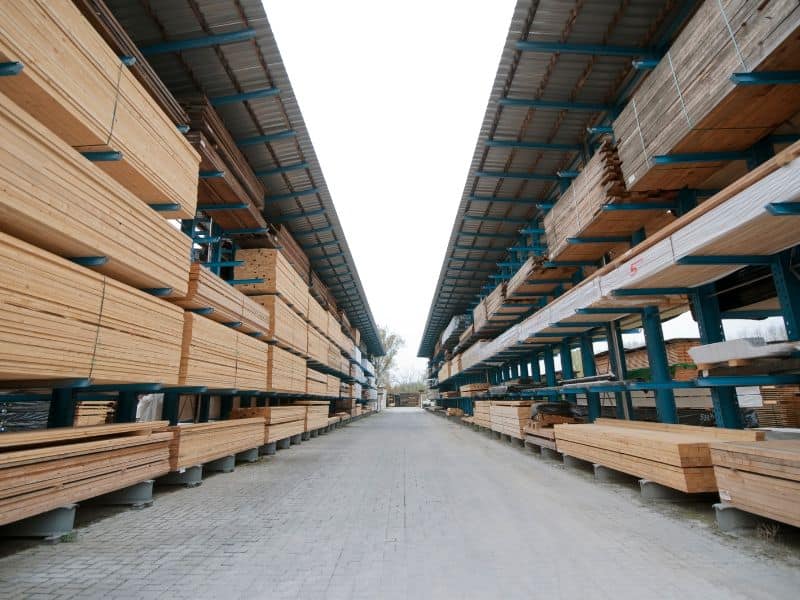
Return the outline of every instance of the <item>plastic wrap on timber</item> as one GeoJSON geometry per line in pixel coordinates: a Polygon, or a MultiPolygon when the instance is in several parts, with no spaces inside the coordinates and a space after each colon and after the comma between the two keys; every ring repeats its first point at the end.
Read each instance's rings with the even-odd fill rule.
{"type": "Polygon", "coordinates": [[[292,393],[306,393],[307,364],[305,359],[275,345],[268,345],[267,387],[269,391],[292,393]]]}
{"type": "Polygon", "coordinates": [[[237,252],[237,258],[245,261],[244,265],[235,267],[235,279],[263,279],[261,283],[254,283],[238,286],[247,295],[276,294],[297,313],[306,319],[308,312],[308,303],[309,295],[308,286],[279,250],[260,248],[254,249],[244,249],[237,252]]]}
{"type": "Polygon", "coordinates": [[[265,425],[263,417],[258,417],[202,423],[193,423],[169,427],[174,436],[170,445],[169,462],[171,471],[198,465],[260,446],[265,443],[265,425]]]}
{"type": "Polygon", "coordinates": [[[8,0],[0,4],[0,60],[22,62],[25,68],[19,75],[1,78],[0,89],[69,145],[82,151],[113,151],[121,153],[121,160],[101,162],[95,164],[147,204],[175,203],[181,206],[178,210],[161,214],[173,218],[190,218],[194,216],[197,197],[199,157],[154,100],[72,2],[64,0],[8,0]]]}
{"type": "Polygon", "coordinates": [[[0,381],[47,380],[69,378],[90,378],[98,383],[123,383],[147,381],[177,384],[184,311],[163,300],[137,290],[0,232],[0,371],[0,381]]]}
{"type": "Polygon", "coordinates": [[[207,316],[212,320],[222,323],[241,322],[239,330],[248,333],[260,333],[267,338],[271,330],[270,321],[270,311],[263,305],[256,302],[198,263],[193,263],[190,270],[188,294],[183,298],[171,299],[174,303],[185,309],[197,309],[214,308],[213,312],[207,316]]]}
{"type": "Polygon", "coordinates": [[[100,425],[75,428],[61,428],[2,434],[0,438],[0,524],[5,524],[48,511],[63,505],[81,501],[120,489],[165,474],[169,471],[169,448],[173,433],[165,430],[166,422],[100,425]]]}
{"type": "Polygon", "coordinates": [[[179,383],[183,385],[206,385],[212,388],[265,390],[267,385],[266,375],[267,370],[269,346],[256,339],[199,315],[186,311],[184,318],[179,383]]]}
{"type": "Polygon", "coordinates": [[[800,23],[800,5],[796,2],[763,2],[759,0],[705,0],[672,45],[668,54],[648,76],[613,124],[626,184],[630,190],[697,188],[722,166],[723,162],[701,162],[665,165],[653,165],[653,157],[659,155],[746,150],[800,109],[800,92],[795,85],[737,86],[730,79],[731,74],[759,71],[790,71],[800,69],[800,41],[796,33],[800,23]]]}
{"type": "Polygon", "coordinates": [[[557,449],[566,454],[639,477],[688,493],[717,492],[717,486],[714,476],[709,445],[723,441],[753,442],[764,439],[764,432],[723,429],[721,428],[678,425],[609,419],[597,419],[593,425],[554,425],[557,449]]]}
{"type": "Polygon", "coordinates": [[[800,527],[800,504],[797,500],[800,495],[800,440],[769,440],[749,443],[729,442],[711,444],[711,455],[718,484],[720,497],[723,501],[743,510],[798,527],[800,527]]]}
{"type": "Polygon", "coordinates": [[[257,304],[265,308],[270,318],[269,329],[270,335],[265,339],[306,356],[308,352],[309,337],[308,332],[309,327],[307,322],[287,305],[280,296],[272,294],[267,295],[251,296],[250,299],[257,304]]]}
{"type": "Polygon", "coordinates": [[[5,95],[0,93],[0,177],[3,193],[0,197],[0,229],[64,257],[105,257],[108,261],[95,270],[138,288],[171,288],[173,295],[185,295],[188,284],[188,262],[191,240],[173,227],[140,200],[55,136],[5,95]]]}

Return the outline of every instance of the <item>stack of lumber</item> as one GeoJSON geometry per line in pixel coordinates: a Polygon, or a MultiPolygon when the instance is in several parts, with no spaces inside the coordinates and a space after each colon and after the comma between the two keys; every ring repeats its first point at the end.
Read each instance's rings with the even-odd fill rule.
{"type": "Polygon", "coordinates": [[[0,526],[66,505],[98,496],[165,474],[169,471],[169,445],[173,435],[165,430],[167,422],[101,425],[75,428],[63,428],[10,433],[0,435],[0,526]]]}
{"type": "Polygon", "coordinates": [[[341,421],[341,417],[337,414],[337,415],[330,416],[327,421],[328,425],[336,424],[340,422],[341,421]]]}
{"type": "Polygon", "coordinates": [[[264,308],[269,316],[269,328],[270,334],[266,339],[274,342],[283,347],[297,352],[305,356],[308,352],[309,337],[308,330],[308,324],[303,317],[289,307],[282,296],[274,294],[260,295],[250,297],[254,302],[264,308]]]}
{"type": "Polygon", "coordinates": [[[323,396],[327,394],[328,386],[327,375],[310,368],[307,369],[306,388],[306,392],[312,395],[323,396]]]}
{"type": "Polygon", "coordinates": [[[342,373],[349,374],[349,368],[350,362],[348,358],[340,353],[339,357],[339,361],[338,370],[342,373]]]}
{"type": "Polygon", "coordinates": [[[351,416],[354,417],[361,416],[363,411],[363,408],[361,404],[354,404],[354,405],[350,412],[351,416]]]}
{"type": "Polygon", "coordinates": [[[465,347],[475,334],[474,324],[470,324],[470,325],[466,327],[459,337],[458,347],[465,347]]]}
{"type": "Polygon", "coordinates": [[[350,420],[351,416],[348,412],[336,412],[334,416],[339,417],[340,421],[344,422],[350,420]]]}
{"type": "Polygon", "coordinates": [[[723,429],[721,428],[628,421],[600,418],[594,424],[580,425],[555,425],[555,434],[558,450],[568,455],[655,482],[688,493],[717,492],[717,485],[713,470],[709,445],[718,442],[752,442],[764,439],[764,432],[723,429]]]}
{"type": "Polygon", "coordinates": [[[190,423],[168,428],[175,434],[170,445],[170,470],[174,471],[206,463],[214,460],[258,447],[264,444],[264,417],[256,417],[201,423],[190,423]]]}
{"type": "Polygon", "coordinates": [[[491,428],[491,417],[490,412],[491,402],[487,400],[483,401],[473,401],[473,413],[474,423],[485,428],[491,428]]]}
{"type": "Polygon", "coordinates": [[[311,326],[327,336],[328,320],[328,311],[314,298],[310,296],[308,303],[308,321],[311,326]]]}
{"type": "Polygon", "coordinates": [[[329,343],[328,348],[328,352],[327,359],[324,363],[329,367],[344,372],[341,368],[343,356],[342,356],[341,352],[335,344],[329,343]]]}
{"type": "Polygon", "coordinates": [[[541,447],[548,448],[555,451],[557,448],[555,438],[555,431],[554,427],[543,427],[535,421],[531,420],[526,425],[523,431],[525,435],[525,442],[541,447]]]}
{"type": "Polygon", "coordinates": [[[75,403],[75,408],[73,426],[79,427],[105,424],[112,422],[114,417],[116,404],[116,401],[80,401],[75,403]]]}
{"type": "Polygon", "coordinates": [[[289,306],[303,318],[307,317],[309,296],[308,287],[304,280],[292,266],[280,250],[263,248],[242,249],[237,252],[237,259],[246,261],[243,265],[234,268],[235,279],[262,279],[263,282],[241,285],[240,289],[246,294],[255,296],[263,294],[278,295],[289,306]]]}
{"type": "Polygon", "coordinates": [[[701,163],[654,166],[653,157],[658,155],[745,150],[797,112],[800,107],[800,91],[792,85],[762,86],[735,86],[730,79],[731,74],[758,71],[790,71],[800,69],[800,40],[794,35],[800,23],[800,6],[795,2],[763,2],[759,0],[705,0],[670,48],[669,53],[649,75],[613,124],[615,138],[619,141],[619,151],[626,183],[630,190],[678,189],[684,186],[698,188],[720,167],[721,163],[701,163]]]}
{"type": "Polygon", "coordinates": [[[175,203],[180,208],[165,215],[176,218],[192,218],[195,212],[199,157],[154,100],[72,2],[39,0],[10,0],[0,4],[0,61],[21,61],[25,67],[19,75],[2,78],[0,89],[67,144],[83,151],[115,151],[121,153],[121,160],[96,163],[96,167],[103,170],[146,203],[175,203]]]}
{"type": "Polygon", "coordinates": [[[304,431],[306,407],[301,405],[291,405],[287,406],[258,407],[234,409],[231,413],[231,419],[241,419],[260,418],[264,427],[262,443],[270,443],[300,434],[304,431]]]}
{"type": "Polygon", "coordinates": [[[307,364],[305,359],[274,345],[268,345],[267,382],[266,386],[268,390],[273,391],[291,393],[306,393],[307,364]]]}
{"type": "Polygon", "coordinates": [[[492,430],[519,439],[525,439],[524,429],[528,422],[530,417],[532,401],[492,401],[490,405],[490,426],[492,430]]]}
{"type": "Polygon", "coordinates": [[[210,308],[214,311],[207,315],[209,319],[222,323],[241,322],[239,330],[248,333],[259,333],[266,337],[270,331],[270,313],[268,309],[251,298],[245,295],[212,272],[198,263],[192,263],[190,271],[189,286],[187,295],[179,299],[171,299],[174,303],[188,310],[192,309],[197,310],[210,308]]]}
{"type": "Polygon", "coordinates": [[[446,414],[448,417],[451,416],[463,417],[464,416],[464,412],[462,409],[458,408],[447,408],[446,410],[446,414]]]}
{"type": "Polygon", "coordinates": [[[312,272],[311,270],[310,279],[309,291],[321,304],[326,310],[337,311],[337,306],[335,298],[328,287],[313,270],[312,272]]]}
{"type": "Polygon", "coordinates": [[[326,391],[325,396],[335,397],[339,396],[340,392],[340,379],[333,375],[327,374],[326,391]]]}
{"type": "Polygon", "coordinates": [[[484,298],[476,305],[472,312],[473,320],[471,328],[474,335],[482,335],[488,327],[488,319],[486,302],[486,298],[484,298]]]}
{"type": "Polygon", "coordinates": [[[177,307],[6,235],[0,232],[0,380],[10,381],[73,378],[90,378],[99,383],[126,383],[148,381],[174,384],[178,382],[183,311],[177,307]]]}
{"type": "Polygon", "coordinates": [[[472,384],[467,384],[460,386],[460,393],[462,397],[471,397],[478,394],[482,394],[487,392],[489,388],[489,383],[474,383],[472,384]]]}
{"type": "MultiPolygon", "coordinates": [[[[188,258],[192,242],[130,192],[76,152],[7,97],[0,93],[0,126],[4,132],[0,139],[0,180],[3,190],[0,200],[0,227],[3,231],[64,257],[106,257],[106,263],[96,268],[100,272],[138,288],[171,288],[173,296],[185,296],[188,284],[188,258]],[[123,223],[135,223],[136,227],[122,228],[123,223]]],[[[16,77],[2,77],[0,92],[5,81],[16,77]]],[[[16,3],[3,3],[3,7],[16,3]]]]}
{"type": "Polygon", "coordinates": [[[327,318],[328,318],[327,334],[329,339],[337,346],[344,351],[349,352],[352,350],[351,345],[349,341],[342,331],[342,327],[337,317],[332,313],[328,312],[327,318]]]}
{"type": "MultiPolygon", "coordinates": [[[[454,315],[451,319],[447,326],[443,331],[438,341],[439,348],[443,347],[448,350],[450,350],[458,343],[459,337],[466,328],[468,323],[466,315],[454,315]]],[[[438,352],[438,348],[435,353],[436,355],[438,352]]]]}
{"type": "Polygon", "coordinates": [[[294,404],[305,408],[304,427],[304,431],[313,431],[327,426],[330,405],[330,401],[298,400],[294,404]]]}
{"type": "Polygon", "coordinates": [[[639,211],[604,211],[605,206],[615,204],[643,203],[669,200],[663,193],[627,192],[616,148],[608,142],[604,142],[553,207],[544,217],[549,260],[587,260],[598,259],[608,252],[620,254],[629,248],[629,244],[618,242],[574,245],[569,243],[569,238],[616,236],[629,237],[643,227],[649,235],[674,219],[664,211],[643,210],[639,211]]]}
{"type": "Polygon", "coordinates": [[[329,356],[329,350],[330,344],[326,336],[325,336],[312,327],[307,327],[307,353],[310,358],[322,364],[327,364],[329,356]]]}
{"type": "Polygon", "coordinates": [[[800,528],[800,474],[800,440],[770,440],[758,442],[740,442],[712,443],[710,447],[714,473],[719,490],[720,499],[742,510],[792,525],[800,528]]]}
{"type": "Polygon", "coordinates": [[[211,388],[228,389],[265,390],[267,386],[267,359],[269,346],[247,335],[193,313],[186,312],[184,318],[183,341],[179,382],[182,385],[205,385],[211,388]]]}
{"type": "Polygon", "coordinates": [[[449,378],[451,374],[450,371],[450,361],[444,361],[442,365],[437,374],[438,380],[440,382],[444,381],[449,378]]]}
{"type": "Polygon", "coordinates": [[[311,271],[310,261],[307,255],[303,249],[294,238],[286,225],[278,225],[276,228],[276,237],[282,252],[288,262],[294,269],[308,288],[309,278],[309,274],[311,271]]]}
{"type": "MultiPolygon", "coordinates": [[[[679,338],[666,341],[665,346],[668,361],[673,379],[679,381],[694,379],[697,375],[697,368],[694,364],[688,350],[698,345],[700,340],[679,338]]],[[[632,378],[640,377],[646,379],[646,373],[640,372],[649,368],[649,357],[645,346],[634,348],[625,348],[625,355],[626,367],[632,378]]],[[[605,351],[595,355],[596,368],[598,373],[611,373],[608,351],[605,351]]]]}
{"type": "Polygon", "coordinates": [[[760,427],[787,427],[796,428],[800,427],[800,386],[761,386],[760,391],[763,406],[755,409],[760,427]]]}

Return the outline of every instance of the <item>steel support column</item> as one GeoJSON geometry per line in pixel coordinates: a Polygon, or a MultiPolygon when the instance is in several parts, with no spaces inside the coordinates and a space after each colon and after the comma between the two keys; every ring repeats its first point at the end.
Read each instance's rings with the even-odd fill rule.
{"type": "Polygon", "coordinates": [[[119,391],[115,416],[115,422],[120,423],[131,423],[136,421],[136,414],[138,402],[139,392],[135,391],[119,391]]]}
{"type": "Polygon", "coordinates": [[[569,340],[565,340],[561,342],[560,352],[560,356],[562,371],[562,379],[570,379],[574,378],[574,370],[571,352],[571,345],[569,340]]]}
{"type": "MultiPolygon", "coordinates": [[[[553,350],[552,346],[547,345],[544,349],[544,360],[546,383],[547,387],[554,387],[557,385],[556,380],[556,375],[553,350]]],[[[551,399],[555,398],[553,395],[551,399]]]]}
{"type": "MultiPolygon", "coordinates": [[[[649,306],[643,309],[642,316],[643,326],[648,356],[652,383],[670,383],[671,379],[659,311],[657,307],[649,306]]],[[[659,421],[665,423],[678,423],[673,389],[657,388],[655,392],[656,409],[659,421]]]]}
{"type": "MultiPolygon", "coordinates": [[[[580,342],[581,358],[583,366],[583,377],[591,377],[597,375],[595,358],[593,348],[592,334],[587,332],[580,335],[580,342]]],[[[588,418],[588,422],[594,422],[601,414],[601,403],[599,393],[593,392],[587,392],[588,418]]]]}
{"type": "Polygon", "coordinates": [[[75,399],[73,388],[53,388],[49,410],[47,428],[63,427],[72,427],[74,421],[75,399]]]}
{"type": "Polygon", "coordinates": [[[800,340],[800,280],[797,273],[792,269],[791,262],[793,251],[787,250],[775,256],[776,260],[772,265],[772,275],[780,304],[788,341],[800,340]]]}
{"type": "Polygon", "coordinates": [[[538,352],[533,352],[530,357],[531,373],[531,377],[534,381],[539,382],[541,381],[541,376],[539,360],[539,356],[538,352]]]}
{"type": "MultiPolygon", "coordinates": [[[[606,327],[608,348],[609,348],[609,364],[612,372],[619,381],[623,381],[627,379],[627,367],[621,329],[618,321],[610,321],[606,327]]],[[[633,408],[631,395],[629,391],[615,392],[616,404],[616,415],[618,419],[624,419],[629,420],[633,419],[633,408]]]]}
{"type": "MultiPolygon", "coordinates": [[[[706,344],[721,342],[725,340],[720,309],[714,284],[708,284],[698,288],[696,292],[690,296],[693,312],[698,325],[701,343],[706,344]]],[[[743,427],[738,401],[734,387],[714,387],[710,389],[712,398],[716,423],[720,427],[740,429],[743,427]]]]}

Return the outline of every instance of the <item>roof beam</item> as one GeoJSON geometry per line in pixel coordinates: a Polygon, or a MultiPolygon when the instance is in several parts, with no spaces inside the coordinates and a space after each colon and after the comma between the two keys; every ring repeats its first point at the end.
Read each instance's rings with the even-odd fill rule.
{"type": "Polygon", "coordinates": [[[268,87],[270,88],[263,88],[240,93],[229,95],[216,96],[208,99],[212,106],[221,106],[256,99],[276,96],[280,94],[280,88],[268,87]]]}
{"type": "Polygon", "coordinates": [[[545,151],[556,151],[567,152],[580,151],[584,148],[578,144],[564,144],[524,141],[508,140],[498,140],[492,139],[486,141],[486,146],[491,147],[531,149],[545,151]]]}
{"type": "Polygon", "coordinates": [[[322,215],[327,211],[323,208],[317,209],[317,210],[300,213],[291,213],[283,214],[273,220],[274,222],[281,223],[305,217],[312,217],[322,215]]]}
{"type": "Polygon", "coordinates": [[[624,46],[588,44],[561,42],[533,41],[523,40],[517,42],[516,46],[518,50],[525,52],[556,53],[603,56],[652,58],[657,59],[661,57],[660,53],[648,48],[624,46]]]}
{"type": "Polygon", "coordinates": [[[293,130],[288,130],[275,133],[237,139],[236,142],[237,146],[241,148],[246,147],[292,138],[296,137],[296,132],[293,130]]]}
{"type": "Polygon", "coordinates": [[[561,178],[557,175],[541,174],[534,173],[514,172],[477,171],[475,174],[476,177],[488,178],[511,179],[537,180],[542,181],[560,181],[561,178]]]}
{"type": "MultiPolygon", "coordinates": [[[[524,224],[529,222],[530,218],[514,217],[496,217],[490,216],[468,215],[464,215],[462,219],[469,221],[476,221],[491,222],[524,224]]],[[[513,235],[517,235],[515,231],[513,235]]]]}
{"type": "Polygon", "coordinates": [[[264,170],[258,171],[254,173],[258,177],[265,177],[270,176],[301,170],[307,169],[310,165],[306,162],[302,162],[296,164],[264,170]]]}
{"type": "Polygon", "coordinates": [[[341,243],[339,240],[336,239],[312,244],[301,244],[301,247],[305,250],[309,250],[317,248],[321,248],[333,245],[337,245],[341,243]]]}
{"type": "Polygon", "coordinates": [[[256,35],[256,31],[251,28],[243,30],[220,34],[210,35],[179,40],[167,41],[140,48],[140,50],[144,56],[150,56],[187,50],[192,49],[204,48],[245,41],[253,39],[256,35]]]}
{"type": "Polygon", "coordinates": [[[520,198],[506,197],[484,196],[471,195],[468,200],[475,202],[495,202],[500,203],[523,204],[528,204],[537,205],[541,204],[544,200],[533,198],[520,198]]]}
{"type": "Polygon", "coordinates": [[[567,101],[551,101],[517,98],[501,98],[498,103],[503,106],[530,108],[536,108],[554,110],[569,110],[589,112],[602,112],[613,111],[616,107],[612,105],[593,103],[583,103],[567,101]]]}
{"type": "Polygon", "coordinates": [[[289,193],[278,195],[268,195],[264,197],[265,202],[277,202],[289,199],[302,197],[311,195],[315,195],[319,193],[320,189],[315,187],[307,190],[294,191],[289,193]]]}

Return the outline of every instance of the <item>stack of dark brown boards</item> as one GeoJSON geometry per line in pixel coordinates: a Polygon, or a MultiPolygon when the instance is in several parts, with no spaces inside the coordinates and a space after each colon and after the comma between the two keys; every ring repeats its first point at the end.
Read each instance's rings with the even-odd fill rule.
{"type": "Polygon", "coordinates": [[[174,471],[203,464],[224,457],[255,448],[260,447],[264,442],[263,418],[247,418],[203,423],[192,423],[168,428],[174,433],[169,452],[170,470],[174,471]]]}
{"type": "Polygon", "coordinates": [[[704,162],[654,165],[653,158],[662,155],[745,150],[800,110],[800,90],[793,85],[737,86],[729,79],[733,73],[800,69],[800,41],[794,34],[800,22],[800,6],[795,2],[762,2],[758,0],[735,1],[705,0],[670,48],[669,52],[651,73],[613,124],[615,137],[618,141],[625,182],[630,190],[698,188],[724,164],[704,162]]]}
{"type": "Polygon", "coordinates": [[[800,528],[800,440],[770,440],[758,442],[731,442],[711,444],[711,457],[721,500],[743,510],[800,528]]]}
{"type": "Polygon", "coordinates": [[[111,492],[165,474],[170,470],[169,447],[173,433],[166,431],[167,422],[104,425],[12,433],[4,433],[0,438],[0,524],[6,524],[66,505],[111,492]]]}

